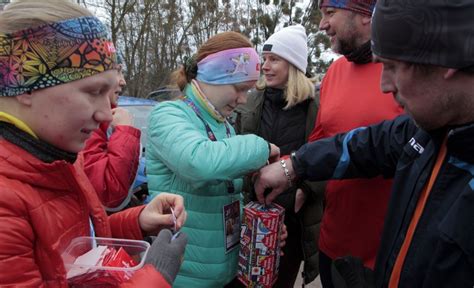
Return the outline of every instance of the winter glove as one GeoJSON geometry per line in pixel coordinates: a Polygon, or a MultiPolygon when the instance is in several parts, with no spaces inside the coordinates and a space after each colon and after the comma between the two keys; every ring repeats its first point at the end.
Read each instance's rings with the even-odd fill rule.
{"type": "Polygon", "coordinates": [[[349,256],[338,258],[333,261],[332,270],[332,277],[333,283],[335,288],[371,288],[375,287],[374,275],[373,271],[363,266],[363,262],[358,258],[349,256]]]}
{"type": "Polygon", "coordinates": [[[187,235],[182,232],[174,239],[172,240],[173,235],[171,231],[167,229],[163,229],[154,240],[152,244],[145,260],[145,263],[153,265],[162,275],[171,286],[174,281],[181,265],[186,244],[187,244],[187,235]]]}

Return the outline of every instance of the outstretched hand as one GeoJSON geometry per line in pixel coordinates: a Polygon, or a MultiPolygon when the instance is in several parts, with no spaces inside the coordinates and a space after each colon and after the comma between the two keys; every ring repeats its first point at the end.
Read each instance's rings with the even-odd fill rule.
{"type": "Polygon", "coordinates": [[[141,229],[150,235],[156,235],[162,228],[174,229],[179,230],[183,225],[187,216],[184,206],[184,201],[182,196],[169,193],[162,193],[157,196],[144,208],[139,217],[139,222],[141,229]],[[173,212],[170,210],[173,209],[173,212]]]}
{"type": "MultiPolygon", "coordinates": [[[[269,204],[274,201],[277,196],[285,191],[289,188],[289,183],[287,178],[284,172],[284,170],[279,162],[275,162],[261,168],[257,175],[254,187],[257,198],[258,201],[263,204],[269,204]]],[[[294,179],[294,175],[291,161],[286,161],[287,167],[289,171],[294,179]]]]}

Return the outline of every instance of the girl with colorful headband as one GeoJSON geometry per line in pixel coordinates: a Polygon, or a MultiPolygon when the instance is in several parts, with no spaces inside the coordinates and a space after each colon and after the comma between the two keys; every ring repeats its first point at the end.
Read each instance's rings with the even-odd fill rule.
{"type": "MultiPolygon", "coordinates": [[[[107,35],[105,26],[87,10],[69,1],[39,1],[25,0],[8,4],[0,15],[0,220],[0,286],[31,287],[68,287],[66,269],[61,256],[73,239],[82,236],[110,237],[140,239],[149,234],[156,235],[161,228],[172,227],[174,216],[178,229],[186,219],[182,197],[170,194],[161,195],[147,206],[134,208],[108,217],[81,166],[75,162],[77,154],[83,147],[85,141],[100,124],[112,120],[111,106],[109,96],[116,87],[117,77],[115,48],[107,35]]],[[[186,235],[182,234],[170,243],[171,231],[163,229],[151,247],[145,260],[146,265],[135,274],[124,286],[139,287],[170,287],[180,265],[179,259],[186,243],[186,235]]]]}
{"type": "Polygon", "coordinates": [[[150,115],[149,132],[147,146],[147,170],[149,189],[152,196],[158,196],[166,190],[184,196],[189,218],[183,229],[189,236],[189,244],[186,250],[183,264],[173,287],[223,287],[233,281],[237,273],[238,252],[240,232],[240,213],[231,213],[231,211],[240,211],[242,176],[263,166],[270,158],[279,156],[279,149],[256,135],[236,136],[233,128],[227,120],[237,106],[246,102],[248,90],[254,87],[260,73],[260,63],[258,55],[247,38],[237,32],[224,32],[214,36],[199,48],[195,57],[187,60],[185,66],[174,72],[174,83],[183,91],[183,97],[177,100],[160,103],[150,115]],[[233,229],[225,229],[228,223],[234,224],[233,229]]]}

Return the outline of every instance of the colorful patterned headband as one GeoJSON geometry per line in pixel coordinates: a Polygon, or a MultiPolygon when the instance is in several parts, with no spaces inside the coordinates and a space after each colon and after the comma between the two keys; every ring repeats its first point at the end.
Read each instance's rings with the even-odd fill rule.
{"type": "Polygon", "coordinates": [[[34,90],[58,85],[85,78],[115,68],[116,58],[116,53],[114,45],[108,37],[106,28],[96,17],[79,17],[23,30],[8,34],[0,33],[0,96],[16,96],[34,90]]]}
{"type": "Polygon", "coordinates": [[[219,85],[240,83],[242,82],[258,80],[260,73],[260,59],[254,48],[247,47],[249,48],[239,48],[224,50],[210,55],[201,60],[198,64],[197,80],[205,83],[219,85]]]}
{"type": "Polygon", "coordinates": [[[320,0],[319,5],[320,9],[324,7],[330,7],[349,10],[364,15],[371,16],[373,12],[376,2],[376,0],[320,0]]]}

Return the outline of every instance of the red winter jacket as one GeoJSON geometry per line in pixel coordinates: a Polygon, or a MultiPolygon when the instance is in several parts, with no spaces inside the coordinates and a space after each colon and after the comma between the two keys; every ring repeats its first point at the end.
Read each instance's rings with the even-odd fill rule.
{"type": "Polygon", "coordinates": [[[107,207],[114,208],[120,205],[127,196],[131,185],[135,179],[138,167],[140,148],[140,139],[141,131],[131,126],[120,125],[115,127],[114,131],[108,140],[107,135],[107,130],[109,126],[102,124],[99,129],[95,130],[85,144],[85,148],[81,152],[78,157],[79,161],[83,161],[84,165],[84,170],[89,179],[96,191],[103,205],[107,207]]]}
{"type": "MultiPolygon", "coordinates": [[[[87,177],[77,163],[73,165],[65,161],[55,161],[49,164],[39,160],[29,153],[15,145],[0,138],[0,282],[0,286],[31,287],[67,287],[66,271],[61,258],[61,254],[73,238],[90,235],[89,219],[92,219],[96,236],[135,239],[142,239],[143,237],[138,221],[138,217],[143,207],[138,207],[120,212],[108,217],[87,177]]],[[[130,287],[171,287],[152,266],[148,265],[136,272],[129,283],[123,285],[130,287]]]]}

